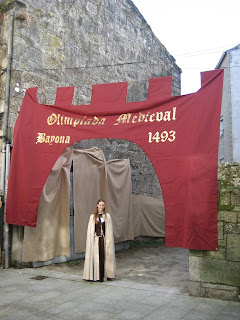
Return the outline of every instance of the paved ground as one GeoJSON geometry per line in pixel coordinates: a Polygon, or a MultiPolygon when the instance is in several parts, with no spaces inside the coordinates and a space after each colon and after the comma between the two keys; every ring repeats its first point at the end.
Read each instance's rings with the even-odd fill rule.
{"type": "MultiPolygon", "coordinates": [[[[188,250],[179,248],[168,248],[157,242],[150,242],[151,246],[149,245],[137,247],[133,247],[127,250],[119,251],[116,254],[117,280],[132,281],[144,284],[151,284],[172,287],[177,287],[180,292],[188,292],[189,267],[188,266],[188,250]]],[[[78,260],[67,263],[51,265],[41,268],[45,270],[52,270],[82,276],[84,260],[78,260]]]]}
{"type": "Polygon", "coordinates": [[[34,269],[12,269],[0,271],[0,319],[7,320],[29,319],[33,320],[42,319],[73,319],[124,320],[139,319],[150,320],[173,320],[177,319],[190,320],[203,320],[207,319],[224,320],[233,320],[240,319],[240,303],[188,296],[187,288],[188,280],[188,251],[183,249],[159,247],[145,247],[117,253],[117,265],[118,275],[116,280],[102,283],[95,283],[83,281],[82,276],[83,261],[68,264],[51,266],[34,269]]]}

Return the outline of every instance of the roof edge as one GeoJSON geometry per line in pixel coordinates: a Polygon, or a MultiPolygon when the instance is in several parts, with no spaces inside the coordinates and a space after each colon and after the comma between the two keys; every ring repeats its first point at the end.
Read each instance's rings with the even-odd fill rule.
{"type": "Polygon", "coordinates": [[[229,49],[224,52],[223,53],[221,56],[221,57],[216,66],[215,69],[218,69],[223,61],[227,53],[233,50],[234,50],[239,47],[240,49],[240,44],[239,44],[235,46],[234,47],[229,49]]]}

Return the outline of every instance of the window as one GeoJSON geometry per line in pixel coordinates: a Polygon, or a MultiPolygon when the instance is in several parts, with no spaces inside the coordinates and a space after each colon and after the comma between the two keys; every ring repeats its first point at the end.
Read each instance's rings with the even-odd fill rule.
{"type": "Polygon", "coordinates": [[[219,138],[221,138],[222,137],[224,133],[223,122],[223,115],[221,115],[220,120],[220,134],[219,138]]]}

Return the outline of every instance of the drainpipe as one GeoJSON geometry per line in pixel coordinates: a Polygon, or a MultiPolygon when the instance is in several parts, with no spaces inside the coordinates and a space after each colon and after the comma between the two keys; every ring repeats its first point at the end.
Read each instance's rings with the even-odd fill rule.
{"type": "MultiPolygon", "coordinates": [[[[5,168],[6,154],[5,141],[3,141],[1,153],[1,166],[2,164],[1,169],[1,197],[5,196],[4,195],[5,185],[5,168]]],[[[3,199],[2,200],[3,202],[3,199]]]]}
{"type": "Polygon", "coordinates": [[[6,222],[6,202],[7,198],[8,182],[10,167],[10,144],[8,141],[6,144],[6,161],[5,180],[5,194],[4,217],[4,268],[7,269],[9,268],[9,226],[6,222]]]}
{"type": "Polygon", "coordinates": [[[2,158],[2,162],[1,191],[4,196],[4,231],[3,229],[4,235],[4,255],[3,259],[4,263],[4,268],[9,268],[9,227],[6,221],[6,205],[7,191],[8,181],[10,162],[10,143],[8,137],[8,120],[9,116],[10,96],[11,69],[13,56],[13,44],[14,22],[14,16],[15,12],[13,8],[10,13],[10,39],[8,49],[8,61],[6,77],[5,100],[4,116],[3,129],[3,135],[2,158]]]}

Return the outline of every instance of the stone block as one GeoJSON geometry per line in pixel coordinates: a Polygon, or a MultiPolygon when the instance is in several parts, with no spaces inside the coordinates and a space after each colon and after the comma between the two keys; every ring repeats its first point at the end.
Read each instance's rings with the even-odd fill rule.
{"type": "Polygon", "coordinates": [[[133,152],[137,151],[141,151],[142,150],[138,145],[134,143],[130,143],[129,146],[129,151],[135,151],[133,152]]]}
{"type": "Polygon", "coordinates": [[[232,183],[234,187],[240,187],[240,177],[238,177],[240,176],[236,177],[232,179],[232,183]]]}
{"type": "Polygon", "coordinates": [[[132,182],[132,194],[139,194],[139,189],[138,184],[139,182],[137,180],[133,179],[132,182]]]}
{"type": "Polygon", "coordinates": [[[222,239],[218,239],[218,245],[222,247],[225,247],[226,245],[226,239],[220,240],[222,239]]]}
{"type": "Polygon", "coordinates": [[[153,167],[151,165],[147,164],[142,164],[141,169],[143,174],[148,174],[153,173],[153,167]]]}
{"type": "Polygon", "coordinates": [[[207,297],[207,290],[209,289],[202,287],[201,286],[200,297],[207,297]]]}
{"type": "Polygon", "coordinates": [[[189,281],[189,295],[192,296],[201,296],[201,282],[191,281],[189,281]]]}
{"type": "Polygon", "coordinates": [[[234,234],[238,234],[240,238],[240,224],[238,223],[235,224],[232,224],[231,233],[234,234]]]}
{"type": "Polygon", "coordinates": [[[8,64],[8,60],[9,59],[5,58],[1,61],[1,65],[2,69],[6,69],[8,64]]]}
{"type": "Polygon", "coordinates": [[[140,169],[140,164],[134,163],[133,163],[131,167],[132,172],[133,176],[135,173],[135,175],[139,175],[140,169]]]}
{"type": "Polygon", "coordinates": [[[123,153],[127,154],[128,152],[128,147],[123,145],[119,145],[117,148],[117,152],[123,153]]]}
{"type": "Polygon", "coordinates": [[[213,259],[210,257],[193,257],[189,256],[189,279],[192,281],[198,281],[210,283],[215,284],[221,284],[233,286],[240,286],[240,265],[238,261],[232,261],[213,259]]]}
{"type": "Polygon", "coordinates": [[[236,178],[239,177],[240,172],[239,169],[240,169],[239,164],[238,162],[232,162],[231,165],[231,176],[232,178],[236,178]]]}
{"type": "MultiPolygon", "coordinates": [[[[189,280],[194,281],[201,281],[201,275],[200,273],[202,261],[204,260],[204,257],[192,256],[190,254],[189,259],[189,280]]],[[[193,251],[192,249],[191,251],[193,251]]]]}
{"type": "Polygon", "coordinates": [[[219,246],[218,250],[216,251],[206,251],[205,254],[206,257],[212,257],[213,259],[217,259],[221,260],[222,258],[222,260],[226,259],[226,248],[224,247],[219,246]]]}
{"type": "Polygon", "coordinates": [[[3,113],[4,112],[4,108],[5,104],[4,100],[0,100],[0,113],[3,113]]]}
{"type": "Polygon", "coordinates": [[[220,221],[231,222],[236,223],[238,219],[238,215],[237,212],[227,211],[219,211],[217,217],[218,221],[220,221]]]}
{"type": "MultiPolygon", "coordinates": [[[[6,73],[5,73],[1,75],[1,77],[2,83],[6,83],[6,73]]],[[[5,92],[5,89],[4,90],[5,92]]]]}
{"type": "Polygon", "coordinates": [[[232,301],[239,301],[239,297],[238,293],[239,291],[239,287],[222,285],[218,285],[206,283],[202,283],[202,289],[205,289],[205,296],[209,298],[225,300],[232,301]]]}
{"type": "Polygon", "coordinates": [[[238,234],[240,237],[240,224],[238,223],[226,223],[225,228],[225,234],[238,234]]]}
{"type": "Polygon", "coordinates": [[[145,162],[145,153],[141,152],[136,152],[135,154],[135,158],[133,159],[137,162],[138,162],[142,163],[145,162]]]}
{"type": "Polygon", "coordinates": [[[223,205],[229,205],[231,200],[231,196],[229,191],[225,190],[223,191],[221,191],[220,194],[220,204],[223,205]]]}
{"type": "Polygon", "coordinates": [[[145,182],[145,181],[140,181],[139,184],[139,191],[142,193],[146,193],[147,189],[146,191],[147,188],[147,186],[145,182]]]}
{"type": "Polygon", "coordinates": [[[19,245],[18,234],[18,230],[19,226],[14,225],[13,228],[12,233],[13,231],[12,240],[12,253],[11,257],[13,261],[14,260],[18,261],[18,256],[19,252],[18,251],[19,245]]]}
{"type": "MultiPolygon", "coordinates": [[[[238,261],[240,262],[240,235],[238,234],[228,234],[227,239],[227,248],[226,259],[229,260],[234,261],[238,261]]],[[[239,265],[239,276],[240,274],[240,264],[239,265]]]]}
{"type": "Polygon", "coordinates": [[[238,290],[232,291],[234,290],[229,290],[213,289],[209,289],[206,297],[214,299],[226,300],[231,301],[240,301],[238,293],[238,290]]]}
{"type": "Polygon", "coordinates": [[[218,239],[222,239],[220,240],[224,239],[224,223],[221,221],[217,221],[218,233],[218,239]]]}
{"type": "Polygon", "coordinates": [[[202,257],[204,256],[204,251],[202,250],[189,250],[189,256],[193,256],[202,257]]]}
{"type": "Polygon", "coordinates": [[[231,204],[235,206],[239,206],[240,204],[240,191],[235,189],[231,194],[231,204]]]}

